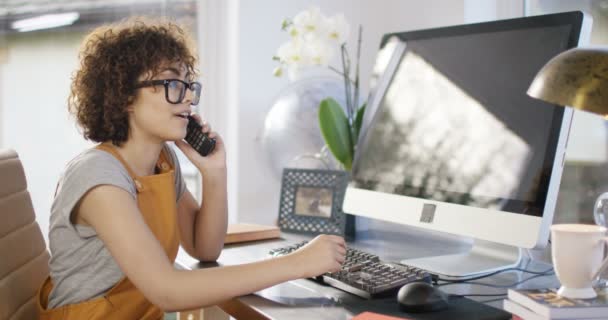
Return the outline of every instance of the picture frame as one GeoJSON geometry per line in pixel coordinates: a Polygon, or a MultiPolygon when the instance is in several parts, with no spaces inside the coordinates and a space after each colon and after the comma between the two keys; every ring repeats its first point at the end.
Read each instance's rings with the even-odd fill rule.
{"type": "Polygon", "coordinates": [[[327,234],[346,236],[350,238],[354,236],[354,217],[343,212],[342,207],[344,196],[350,177],[348,171],[290,168],[285,168],[283,172],[279,205],[279,215],[278,224],[282,231],[314,235],[327,234]]]}

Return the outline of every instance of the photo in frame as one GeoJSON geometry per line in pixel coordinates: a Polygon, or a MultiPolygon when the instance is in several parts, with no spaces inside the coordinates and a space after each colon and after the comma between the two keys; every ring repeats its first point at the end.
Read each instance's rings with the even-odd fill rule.
{"type": "Polygon", "coordinates": [[[342,203],[349,178],[348,172],[336,170],[303,169],[289,168],[283,170],[279,208],[279,226],[282,231],[315,235],[322,234],[331,234],[350,237],[354,237],[354,217],[342,212],[342,203]]]}

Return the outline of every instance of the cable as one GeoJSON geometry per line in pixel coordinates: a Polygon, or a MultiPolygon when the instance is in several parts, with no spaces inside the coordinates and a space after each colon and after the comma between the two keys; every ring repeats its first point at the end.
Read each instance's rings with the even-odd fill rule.
{"type": "Polygon", "coordinates": [[[506,293],[501,293],[499,294],[459,294],[450,294],[450,296],[455,297],[490,297],[505,296],[508,294],[506,293]]]}
{"type": "Polygon", "coordinates": [[[436,284],[436,286],[442,286],[465,283],[470,284],[484,286],[495,288],[511,288],[530,280],[539,277],[549,275],[549,273],[545,274],[542,274],[534,275],[520,281],[511,284],[505,285],[499,285],[483,283],[475,282],[459,281],[461,282],[452,282],[440,284],[436,284]]]}
{"type": "Polygon", "coordinates": [[[442,281],[450,283],[461,283],[481,279],[509,271],[518,271],[531,274],[538,275],[548,275],[553,272],[553,267],[545,271],[539,272],[515,267],[513,268],[509,268],[477,276],[470,277],[462,279],[448,279],[442,278],[434,274],[432,277],[433,282],[437,283],[438,281],[442,281]]]}
{"type": "MultiPolygon", "coordinates": [[[[549,275],[554,273],[553,270],[547,270],[549,271],[545,274],[542,274],[534,275],[520,281],[516,282],[510,286],[512,287],[516,286],[532,279],[544,276],[549,275]]],[[[496,286],[499,287],[507,287],[505,286],[496,286]]]]}
{"type": "Polygon", "coordinates": [[[480,279],[498,274],[510,271],[520,271],[526,273],[535,274],[542,275],[540,274],[545,274],[553,270],[553,267],[552,267],[545,271],[532,271],[530,270],[517,267],[511,267],[513,268],[508,268],[484,274],[477,276],[470,277],[466,276],[455,276],[450,278],[466,278],[464,279],[447,279],[439,278],[438,276],[438,280],[443,281],[458,281],[475,280],[480,279]]]}
{"type": "Polygon", "coordinates": [[[504,300],[503,298],[495,298],[497,299],[492,299],[480,301],[477,302],[482,303],[483,303],[483,304],[497,301],[504,300]]]}
{"type": "Polygon", "coordinates": [[[482,294],[475,293],[471,294],[447,294],[451,297],[463,298],[464,297],[503,297],[509,295],[506,293],[486,294],[482,294]]]}

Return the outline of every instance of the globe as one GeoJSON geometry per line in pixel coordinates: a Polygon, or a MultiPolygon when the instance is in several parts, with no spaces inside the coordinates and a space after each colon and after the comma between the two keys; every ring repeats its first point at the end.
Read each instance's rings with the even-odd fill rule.
{"type": "Polygon", "coordinates": [[[597,199],[595,203],[594,210],[594,219],[596,224],[601,226],[608,227],[608,193],[602,193],[597,199]]]}
{"type": "Polygon", "coordinates": [[[261,141],[262,146],[268,158],[268,163],[276,177],[281,177],[283,168],[287,167],[294,168],[323,169],[339,169],[340,166],[327,149],[319,127],[318,112],[320,102],[325,98],[332,97],[342,106],[346,106],[343,79],[327,76],[300,79],[294,82],[280,92],[274,101],[265,118],[261,141]]]}

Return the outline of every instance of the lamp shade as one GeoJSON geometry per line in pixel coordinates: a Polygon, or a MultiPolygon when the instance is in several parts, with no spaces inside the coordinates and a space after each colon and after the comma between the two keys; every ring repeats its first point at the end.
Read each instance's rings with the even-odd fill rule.
{"type": "Polygon", "coordinates": [[[608,117],[608,48],[573,48],[554,57],[538,72],[527,92],[529,96],[563,106],[569,106],[608,117]]]}

